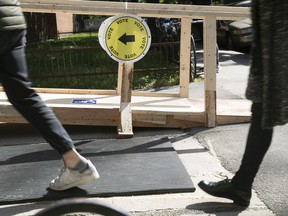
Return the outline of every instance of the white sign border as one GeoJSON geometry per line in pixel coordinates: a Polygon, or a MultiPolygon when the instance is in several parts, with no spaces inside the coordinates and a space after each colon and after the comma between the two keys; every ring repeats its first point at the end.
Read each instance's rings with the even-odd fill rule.
{"type": "Polygon", "coordinates": [[[118,15],[110,17],[103,21],[100,27],[98,32],[98,36],[99,42],[101,46],[111,58],[120,63],[133,63],[138,61],[144,57],[147,53],[150,48],[151,44],[151,33],[149,28],[147,24],[144,19],[134,14],[120,14],[122,15],[118,15]],[[111,53],[107,47],[105,42],[106,38],[105,36],[108,29],[113,22],[118,19],[124,17],[131,17],[137,20],[143,24],[147,33],[148,39],[147,44],[141,55],[140,55],[136,58],[131,60],[127,60],[125,61],[116,57],[112,54],[111,53]]]}

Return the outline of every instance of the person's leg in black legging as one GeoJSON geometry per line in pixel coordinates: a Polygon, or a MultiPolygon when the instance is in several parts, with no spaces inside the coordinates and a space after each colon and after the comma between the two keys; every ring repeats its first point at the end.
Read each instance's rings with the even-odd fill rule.
{"type": "Polygon", "coordinates": [[[262,103],[253,103],[252,108],[252,119],[250,129],[248,135],[245,152],[243,156],[241,165],[239,169],[236,173],[232,180],[232,184],[241,189],[246,190],[251,190],[252,185],[255,177],[258,171],[264,157],[271,144],[273,132],[273,129],[263,129],[261,125],[262,113],[262,103]]]}

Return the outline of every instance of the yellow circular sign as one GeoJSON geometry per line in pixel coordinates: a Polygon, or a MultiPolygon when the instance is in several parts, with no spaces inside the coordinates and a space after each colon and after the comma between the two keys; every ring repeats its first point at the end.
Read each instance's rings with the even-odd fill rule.
{"type": "Polygon", "coordinates": [[[125,63],[128,62],[134,62],[139,60],[145,56],[150,47],[151,41],[151,36],[150,31],[145,21],[139,17],[135,15],[131,14],[125,14],[108,18],[107,20],[103,22],[99,30],[99,36],[100,44],[113,59],[119,62],[125,63]]]}

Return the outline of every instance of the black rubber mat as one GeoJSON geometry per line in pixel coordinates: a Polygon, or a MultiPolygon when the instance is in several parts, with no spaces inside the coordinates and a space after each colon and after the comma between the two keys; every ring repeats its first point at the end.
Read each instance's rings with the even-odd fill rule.
{"type": "Polygon", "coordinates": [[[121,139],[104,139],[92,141],[84,141],[76,144],[77,150],[84,156],[88,158],[95,164],[100,175],[100,179],[91,184],[59,192],[49,190],[47,186],[52,179],[57,176],[62,165],[59,155],[47,144],[30,144],[0,147],[1,151],[0,158],[0,183],[1,187],[0,200],[1,203],[17,203],[25,201],[54,200],[70,197],[105,197],[110,196],[155,194],[183,192],[194,192],[195,188],[190,178],[168,138],[153,137],[149,138],[143,138],[121,139]]]}

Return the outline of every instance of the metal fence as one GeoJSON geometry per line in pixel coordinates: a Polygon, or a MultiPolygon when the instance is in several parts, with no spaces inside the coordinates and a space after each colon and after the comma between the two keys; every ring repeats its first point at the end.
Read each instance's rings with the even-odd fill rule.
{"type": "MultiPolygon", "coordinates": [[[[49,44],[44,48],[31,48],[26,50],[28,68],[29,70],[29,75],[34,87],[67,88],[90,89],[107,89],[116,88],[117,84],[118,62],[112,60],[100,46],[84,48],[52,48],[49,44]]],[[[135,84],[134,88],[140,88],[146,84],[142,83],[148,75],[156,79],[173,74],[177,76],[179,72],[179,55],[179,43],[152,43],[149,51],[145,57],[138,62],[134,63],[134,78],[135,84]]]]}

